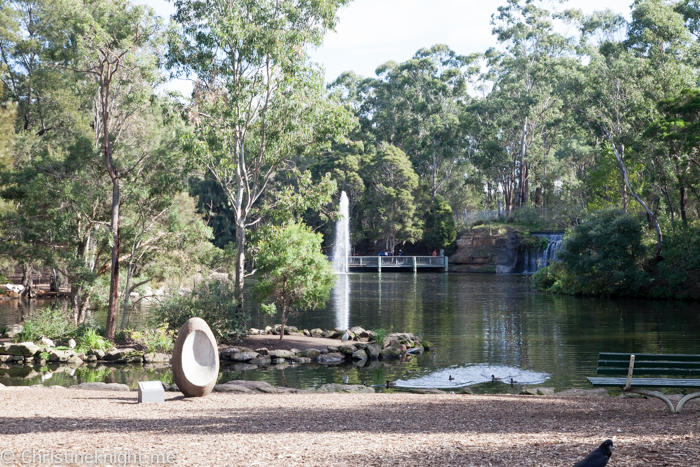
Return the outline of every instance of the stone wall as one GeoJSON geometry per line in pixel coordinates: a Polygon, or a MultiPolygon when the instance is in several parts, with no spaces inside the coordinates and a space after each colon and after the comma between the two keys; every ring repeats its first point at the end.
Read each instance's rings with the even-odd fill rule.
{"type": "Polygon", "coordinates": [[[449,259],[449,271],[457,272],[504,273],[504,274],[516,272],[518,263],[519,237],[516,231],[503,234],[489,235],[485,233],[479,233],[469,232],[461,236],[456,240],[457,250],[449,259]]]}

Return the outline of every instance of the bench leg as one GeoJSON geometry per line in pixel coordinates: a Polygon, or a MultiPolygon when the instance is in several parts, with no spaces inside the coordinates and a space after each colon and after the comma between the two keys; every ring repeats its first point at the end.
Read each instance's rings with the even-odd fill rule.
{"type": "Polygon", "coordinates": [[[700,397],[700,392],[696,392],[684,396],[679,402],[676,409],[676,413],[680,413],[685,403],[690,400],[700,397]]]}
{"type": "MultiPolygon", "coordinates": [[[[677,409],[675,409],[672,402],[662,393],[657,391],[653,391],[642,389],[630,388],[625,391],[628,392],[632,392],[659,399],[665,402],[668,408],[671,413],[677,413],[677,409]]],[[[682,407],[683,399],[679,403],[679,407],[678,412],[682,407]]],[[[700,397],[700,393],[694,393],[698,395],[694,397],[700,397]]],[[[622,388],[624,392],[626,389],[622,388]]]]}

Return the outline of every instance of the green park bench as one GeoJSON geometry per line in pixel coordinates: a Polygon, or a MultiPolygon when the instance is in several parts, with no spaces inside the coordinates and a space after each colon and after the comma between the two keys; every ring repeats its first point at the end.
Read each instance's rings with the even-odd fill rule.
{"type": "Polygon", "coordinates": [[[643,388],[681,388],[685,389],[700,388],[700,355],[684,354],[640,354],[600,352],[599,356],[597,373],[610,376],[600,377],[587,377],[588,381],[594,386],[620,387],[624,392],[630,392],[660,399],[666,403],[671,413],[680,413],[685,403],[692,399],[700,397],[700,392],[694,392],[686,395],[680,400],[675,408],[667,396],[661,392],[643,388]]]}

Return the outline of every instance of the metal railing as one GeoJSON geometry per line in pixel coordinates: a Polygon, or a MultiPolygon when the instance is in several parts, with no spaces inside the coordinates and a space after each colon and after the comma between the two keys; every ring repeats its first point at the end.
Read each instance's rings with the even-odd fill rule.
{"type": "Polygon", "coordinates": [[[416,270],[418,268],[441,268],[447,270],[448,258],[444,256],[348,256],[348,268],[376,268],[380,270],[384,268],[404,268],[416,270]]]}

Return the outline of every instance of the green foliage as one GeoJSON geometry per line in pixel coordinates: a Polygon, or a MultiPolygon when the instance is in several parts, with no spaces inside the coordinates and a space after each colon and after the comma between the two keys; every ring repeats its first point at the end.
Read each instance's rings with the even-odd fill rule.
{"type": "Polygon", "coordinates": [[[174,330],[163,327],[153,329],[149,329],[142,331],[133,331],[130,337],[137,343],[143,346],[147,352],[151,353],[155,352],[168,353],[172,352],[174,345],[173,337],[174,335],[174,330]]]}
{"type": "Polygon", "coordinates": [[[408,241],[415,242],[421,237],[422,231],[420,218],[417,213],[415,196],[418,188],[419,179],[405,153],[394,146],[386,145],[375,155],[367,168],[368,187],[365,193],[365,213],[375,237],[383,240],[384,248],[393,251],[397,243],[408,241]]]}
{"type": "Polygon", "coordinates": [[[655,298],[669,298],[673,299],[686,298],[700,298],[700,223],[696,222],[689,226],[676,226],[665,236],[664,260],[656,264],[657,272],[657,279],[650,291],[650,295],[655,298]]]}
{"type": "Polygon", "coordinates": [[[256,262],[260,276],[254,288],[254,296],[260,303],[273,302],[277,308],[267,306],[263,309],[269,313],[279,309],[282,315],[282,322],[285,323],[290,313],[314,309],[325,305],[336,279],[327,257],[321,253],[321,236],[312,232],[305,224],[293,223],[277,227],[268,227],[260,237],[256,262]]]}
{"type": "Polygon", "coordinates": [[[375,333],[374,341],[381,344],[384,342],[385,337],[393,332],[393,327],[389,329],[379,328],[372,331],[375,333]]]}
{"type": "Polygon", "coordinates": [[[425,222],[424,239],[429,248],[443,248],[451,244],[456,239],[456,228],[453,211],[447,202],[439,195],[435,197],[431,207],[426,216],[425,222]]]}
{"type": "Polygon", "coordinates": [[[210,280],[197,285],[191,293],[180,294],[177,290],[167,295],[164,301],[156,306],[153,315],[158,323],[166,323],[168,330],[179,331],[186,321],[193,317],[200,317],[206,321],[217,339],[226,340],[233,335],[242,335],[247,331],[245,317],[237,312],[237,300],[231,283],[227,281],[210,280]]]}
{"type": "Polygon", "coordinates": [[[629,295],[637,293],[650,282],[650,274],[643,269],[648,251],[644,243],[643,224],[639,219],[620,210],[606,209],[591,214],[578,226],[572,229],[564,238],[555,263],[536,277],[536,283],[546,290],[576,294],[605,295],[629,295]]]}
{"type": "Polygon", "coordinates": [[[69,312],[56,307],[47,307],[33,310],[25,317],[23,330],[13,337],[15,342],[38,342],[43,336],[52,340],[63,340],[75,333],[76,327],[69,312]]]}
{"type": "Polygon", "coordinates": [[[85,327],[78,335],[76,339],[76,348],[78,352],[86,353],[90,350],[101,350],[105,351],[111,349],[113,346],[111,342],[106,339],[93,327],[85,327]]]}

